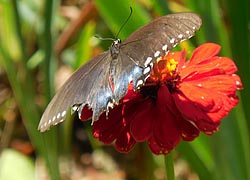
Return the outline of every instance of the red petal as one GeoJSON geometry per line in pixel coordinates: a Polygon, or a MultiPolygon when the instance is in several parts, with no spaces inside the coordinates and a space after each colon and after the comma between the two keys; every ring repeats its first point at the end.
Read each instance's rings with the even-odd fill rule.
{"type": "Polygon", "coordinates": [[[179,142],[181,138],[181,133],[176,121],[177,121],[173,115],[167,110],[164,111],[166,112],[162,111],[163,112],[158,112],[159,116],[156,116],[157,119],[155,120],[157,121],[154,126],[154,129],[153,134],[154,138],[157,142],[159,144],[163,147],[165,147],[168,149],[173,149],[179,142]],[[162,116],[159,115],[161,114],[162,116]]]}
{"type": "Polygon", "coordinates": [[[183,119],[182,120],[180,123],[180,124],[182,131],[181,135],[183,140],[187,141],[191,141],[195,139],[198,135],[199,136],[200,131],[191,123],[183,119]]]}
{"type": "Polygon", "coordinates": [[[241,83],[239,78],[235,75],[231,76],[232,75],[219,75],[215,76],[204,76],[199,79],[185,81],[180,84],[178,88],[185,96],[188,99],[195,104],[196,107],[205,112],[207,116],[211,118],[213,122],[220,121],[223,117],[227,115],[230,110],[238,103],[238,99],[236,95],[236,89],[241,88],[241,83]]]}
{"type": "Polygon", "coordinates": [[[237,68],[233,60],[229,58],[225,57],[218,57],[216,56],[206,61],[202,61],[201,65],[205,65],[204,66],[200,68],[203,68],[205,66],[207,70],[208,69],[214,69],[216,68],[223,69],[225,74],[230,74],[230,75],[236,72],[237,70],[237,68]]]}
{"type": "Polygon", "coordinates": [[[163,146],[168,148],[169,149],[173,148],[174,147],[179,143],[180,139],[180,131],[176,117],[178,117],[178,115],[175,106],[170,108],[173,108],[171,112],[167,104],[172,101],[171,95],[169,92],[168,88],[164,85],[162,85],[159,89],[156,103],[157,113],[155,113],[155,118],[154,129],[153,133],[154,137],[157,141],[159,143],[163,146]]]}
{"type": "Polygon", "coordinates": [[[211,120],[209,116],[204,112],[204,108],[203,106],[188,99],[183,95],[182,95],[179,93],[174,93],[173,96],[177,107],[184,117],[186,119],[189,121],[191,121],[202,131],[206,133],[211,134],[211,132],[216,131],[219,124],[211,120]]]}
{"type": "Polygon", "coordinates": [[[108,144],[113,142],[120,134],[121,130],[122,132],[124,128],[124,124],[122,122],[122,107],[121,105],[116,107],[110,111],[108,119],[106,117],[105,113],[102,114],[98,121],[94,122],[93,127],[93,136],[103,142],[108,144]]]}
{"type": "Polygon", "coordinates": [[[193,80],[211,76],[222,75],[226,75],[224,74],[231,75],[237,71],[237,68],[232,60],[228,58],[216,57],[212,57],[214,58],[203,60],[205,61],[200,61],[200,64],[192,64],[194,65],[186,64],[180,71],[180,75],[182,79],[183,80],[187,81],[188,80],[193,80]]]}
{"type": "Polygon", "coordinates": [[[198,64],[199,62],[204,60],[207,59],[211,58],[215,56],[219,53],[220,49],[220,46],[214,43],[206,43],[202,45],[195,49],[191,58],[189,62],[189,65],[194,64],[198,64]]]}
{"type": "Polygon", "coordinates": [[[237,89],[238,90],[239,90],[243,89],[241,80],[239,76],[235,74],[233,74],[232,77],[236,85],[237,89]]]}
{"type": "Polygon", "coordinates": [[[135,92],[133,89],[133,83],[130,83],[128,86],[128,90],[126,94],[122,100],[123,103],[125,103],[131,100],[136,101],[136,99],[140,99],[141,97],[141,95],[140,94],[135,92]]]}
{"type": "Polygon", "coordinates": [[[179,123],[177,119],[181,117],[178,113],[170,93],[168,89],[165,85],[162,85],[159,89],[155,108],[157,112],[154,113],[153,134],[148,140],[148,143],[149,147],[154,154],[166,154],[170,152],[180,141],[181,137],[180,126],[177,124],[179,123]]]}
{"type": "Polygon", "coordinates": [[[221,76],[210,77],[201,79],[199,86],[203,86],[202,87],[212,91],[214,92],[221,93],[228,96],[233,95],[235,95],[237,87],[237,82],[232,76],[226,75],[219,75],[221,76]]]}
{"type": "Polygon", "coordinates": [[[116,149],[120,152],[129,152],[134,146],[136,142],[133,138],[129,130],[128,129],[127,127],[123,132],[121,132],[119,136],[118,136],[116,141],[115,144],[116,149]]]}
{"type": "Polygon", "coordinates": [[[148,140],[148,145],[151,151],[152,152],[157,155],[162,154],[167,154],[175,147],[167,147],[160,144],[155,140],[153,136],[148,140]]]}
{"type": "Polygon", "coordinates": [[[92,110],[87,107],[89,106],[85,105],[81,112],[80,118],[82,121],[86,121],[90,119],[92,116],[92,110]]]}
{"type": "MultiPolygon", "coordinates": [[[[148,139],[152,132],[153,121],[155,120],[155,114],[158,112],[155,112],[154,106],[152,103],[151,99],[147,99],[149,100],[137,104],[137,106],[134,106],[133,109],[134,113],[130,111],[130,114],[129,118],[131,119],[131,123],[130,130],[134,138],[137,142],[141,142],[146,140],[147,139],[148,139]]],[[[129,114],[129,111],[127,111],[128,112],[129,114]]]]}

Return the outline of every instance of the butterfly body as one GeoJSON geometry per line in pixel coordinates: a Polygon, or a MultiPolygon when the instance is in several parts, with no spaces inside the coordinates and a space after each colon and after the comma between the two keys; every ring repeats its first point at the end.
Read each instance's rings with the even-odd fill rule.
{"type": "Polygon", "coordinates": [[[146,25],[140,28],[133,33],[123,42],[118,39],[114,41],[109,50],[95,57],[82,66],[71,76],[57,93],[47,107],[40,121],[38,129],[41,131],[46,131],[51,126],[63,121],[69,108],[74,106],[80,115],[82,110],[86,105],[93,111],[92,120],[93,122],[97,120],[102,113],[106,111],[106,116],[109,109],[119,103],[120,99],[125,96],[129,83],[133,83],[134,91],[139,90],[149,76],[153,67],[153,63],[160,57],[164,55],[175,46],[182,41],[188,39],[194,35],[195,31],[199,29],[201,25],[201,20],[198,15],[191,13],[176,13],[158,18],[146,25]]]}

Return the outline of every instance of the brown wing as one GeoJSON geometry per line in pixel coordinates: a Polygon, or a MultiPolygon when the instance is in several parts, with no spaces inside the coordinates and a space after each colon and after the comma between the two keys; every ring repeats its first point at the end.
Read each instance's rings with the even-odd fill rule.
{"type": "Polygon", "coordinates": [[[121,51],[126,54],[130,57],[141,66],[146,67],[145,65],[149,64],[147,61],[148,57],[154,61],[159,57],[166,54],[170,50],[182,41],[191,38],[200,27],[202,23],[201,18],[197,14],[191,13],[177,13],[163,16],[152,21],[148,24],[140,28],[133,33],[123,42],[121,51]]]}
{"type": "Polygon", "coordinates": [[[49,127],[65,120],[66,113],[69,108],[76,104],[88,104],[89,106],[97,111],[101,111],[100,108],[106,106],[105,101],[101,100],[111,98],[112,94],[110,87],[108,83],[108,74],[109,64],[111,60],[108,52],[104,52],[104,53],[97,56],[84,65],[79,68],[66,82],[59,90],[48,105],[40,121],[38,128],[41,131],[46,131],[49,127]]]}

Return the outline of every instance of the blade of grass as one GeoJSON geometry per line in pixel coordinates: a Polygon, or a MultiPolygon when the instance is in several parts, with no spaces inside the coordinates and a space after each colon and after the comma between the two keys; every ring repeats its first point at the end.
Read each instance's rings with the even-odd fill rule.
{"type": "Polygon", "coordinates": [[[152,5],[152,7],[154,10],[156,12],[160,15],[164,15],[169,14],[171,13],[170,8],[169,10],[167,3],[169,2],[166,0],[150,0],[152,5]]]}
{"type": "Polygon", "coordinates": [[[243,84],[244,90],[240,94],[243,107],[238,111],[236,111],[237,115],[237,119],[236,119],[240,134],[241,134],[242,149],[244,150],[243,154],[240,154],[243,161],[242,164],[244,166],[241,173],[244,174],[246,179],[250,179],[250,171],[249,144],[250,120],[249,122],[250,116],[250,110],[249,112],[250,104],[250,98],[249,94],[250,88],[249,80],[250,62],[250,35],[249,30],[250,12],[249,14],[250,8],[250,2],[247,0],[243,0],[239,3],[232,0],[223,1],[223,5],[227,8],[225,12],[228,17],[228,20],[230,24],[230,39],[232,50],[233,57],[238,67],[240,76],[243,84]],[[245,114],[246,119],[242,118],[245,114]]]}
{"type": "Polygon", "coordinates": [[[207,141],[207,137],[204,137],[204,135],[201,135],[199,138],[192,142],[182,142],[177,148],[178,150],[181,154],[188,162],[191,166],[194,171],[199,175],[200,179],[209,180],[213,178],[212,172],[215,166],[212,155],[209,145],[207,141]]]}
{"type": "MultiPolygon", "coordinates": [[[[239,120],[235,120],[236,118],[235,113],[239,114],[238,111],[240,110],[234,110],[228,117],[223,120],[220,131],[214,135],[212,139],[213,143],[214,157],[216,164],[216,169],[213,174],[218,180],[223,178],[228,179],[247,179],[247,171],[249,155],[249,140],[248,136],[244,137],[244,132],[245,134],[246,127],[242,127],[238,125],[243,123],[238,121],[244,121],[244,117],[240,117],[243,118],[239,120]]],[[[239,107],[236,109],[240,109],[240,105],[239,107]]]]}
{"type": "Polygon", "coordinates": [[[0,29],[0,35],[1,41],[4,46],[5,51],[7,51],[7,52],[11,58],[15,60],[19,60],[21,55],[16,34],[16,29],[13,28],[14,24],[14,16],[13,9],[11,5],[11,1],[7,2],[2,2],[0,1],[1,14],[0,21],[1,24],[0,29]]]}
{"type": "Polygon", "coordinates": [[[87,62],[91,57],[92,53],[91,38],[94,34],[96,25],[95,24],[92,20],[85,25],[85,26],[80,35],[79,42],[78,40],[77,47],[76,60],[73,62],[75,63],[73,66],[74,70],[81,66],[83,64],[87,62]]]}
{"type": "MultiPolygon", "coordinates": [[[[43,66],[44,78],[44,89],[45,99],[47,103],[49,102],[51,98],[54,91],[53,85],[54,71],[53,51],[52,28],[53,21],[55,13],[53,13],[54,11],[54,5],[58,2],[56,1],[50,0],[46,0],[44,3],[44,30],[42,34],[42,40],[41,47],[44,51],[45,56],[44,59],[43,66]]],[[[47,165],[52,179],[60,179],[59,166],[59,162],[58,157],[59,159],[58,150],[58,140],[57,136],[58,132],[56,127],[45,133],[44,132],[43,137],[44,147],[48,153],[43,156],[47,161],[47,165]]]]}
{"type": "MultiPolygon", "coordinates": [[[[227,0],[229,1],[223,1],[226,8],[225,7],[225,12],[228,17],[228,20],[230,24],[230,39],[232,50],[233,57],[238,67],[240,76],[244,87],[244,91],[241,91],[241,95],[242,99],[244,112],[246,113],[246,117],[248,120],[250,119],[250,98],[249,94],[250,90],[249,76],[250,68],[250,35],[249,31],[250,13],[250,4],[248,0],[242,0],[240,3],[232,0],[227,0]]],[[[250,129],[250,122],[249,120],[248,122],[248,129],[250,129]]]]}

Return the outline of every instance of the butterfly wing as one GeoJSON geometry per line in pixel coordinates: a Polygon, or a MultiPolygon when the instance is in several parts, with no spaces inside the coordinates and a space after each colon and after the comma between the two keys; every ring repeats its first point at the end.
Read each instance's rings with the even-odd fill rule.
{"type": "Polygon", "coordinates": [[[118,58],[118,63],[115,64],[114,87],[114,98],[116,102],[125,95],[127,91],[128,85],[131,82],[133,82],[134,88],[136,90],[143,85],[149,75],[150,75],[153,63],[159,57],[166,54],[167,52],[179,43],[184,40],[191,38],[194,34],[200,27],[202,22],[200,17],[193,13],[178,13],[174,14],[168,15],[155,19],[148,24],[140,28],[133,33],[122,43],[120,51],[118,58]]]}
{"type": "Polygon", "coordinates": [[[55,125],[64,120],[67,112],[68,108],[76,104],[86,104],[94,110],[100,112],[105,110],[102,108],[106,106],[106,100],[112,96],[112,92],[110,88],[108,80],[109,72],[108,72],[111,59],[109,52],[105,52],[97,56],[81,67],[75,72],[73,74],[59,90],[53,98],[47,107],[43,115],[39,124],[38,129],[43,132],[47,130],[51,125],[55,125]]]}
{"type": "Polygon", "coordinates": [[[120,101],[119,100],[125,96],[127,92],[129,83],[137,82],[135,81],[140,78],[143,72],[143,68],[135,64],[131,58],[121,51],[120,52],[117,61],[118,62],[115,66],[115,74],[113,78],[114,80],[114,89],[113,98],[116,103],[120,101]]]}
{"type": "Polygon", "coordinates": [[[194,34],[200,27],[202,23],[201,18],[197,14],[191,13],[177,13],[164,16],[156,19],[152,21],[148,24],[140,28],[133,33],[122,43],[118,59],[120,62],[116,64],[116,73],[114,76],[115,93],[114,93],[116,101],[125,95],[127,90],[128,84],[133,80],[134,89],[137,90],[141,87],[149,76],[151,72],[154,62],[160,57],[164,55],[175,46],[182,41],[191,38],[194,34]]]}
{"type": "Polygon", "coordinates": [[[134,80],[134,89],[139,89],[144,83],[149,76],[151,72],[154,62],[160,57],[168,53],[168,51],[184,40],[191,38],[200,27],[202,23],[201,18],[197,14],[191,13],[176,13],[160,17],[152,21],[148,24],[138,29],[133,33],[125,40],[121,46],[121,52],[129,58],[122,58],[126,61],[121,62],[125,68],[126,66],[128,71],[133,71],[126,64],[132,63],[144,68],[140,77],[134,80]]]}
{"type": "Polygon", "coordinates": [[[182,41],[191,38],[194,34],[200,27],[202,23],[201,18],[197,14],[191,13],[176,13],[160,17],[152,21],[148,24],[138,29],[127,38],[123,43],[121,51],[126,54],[130,57],[134,59],[134,61],[138,62],[140,66],[144,66],[148,58],[155,60],[159,57],[166,54],[170,50],[182,41]]]}

